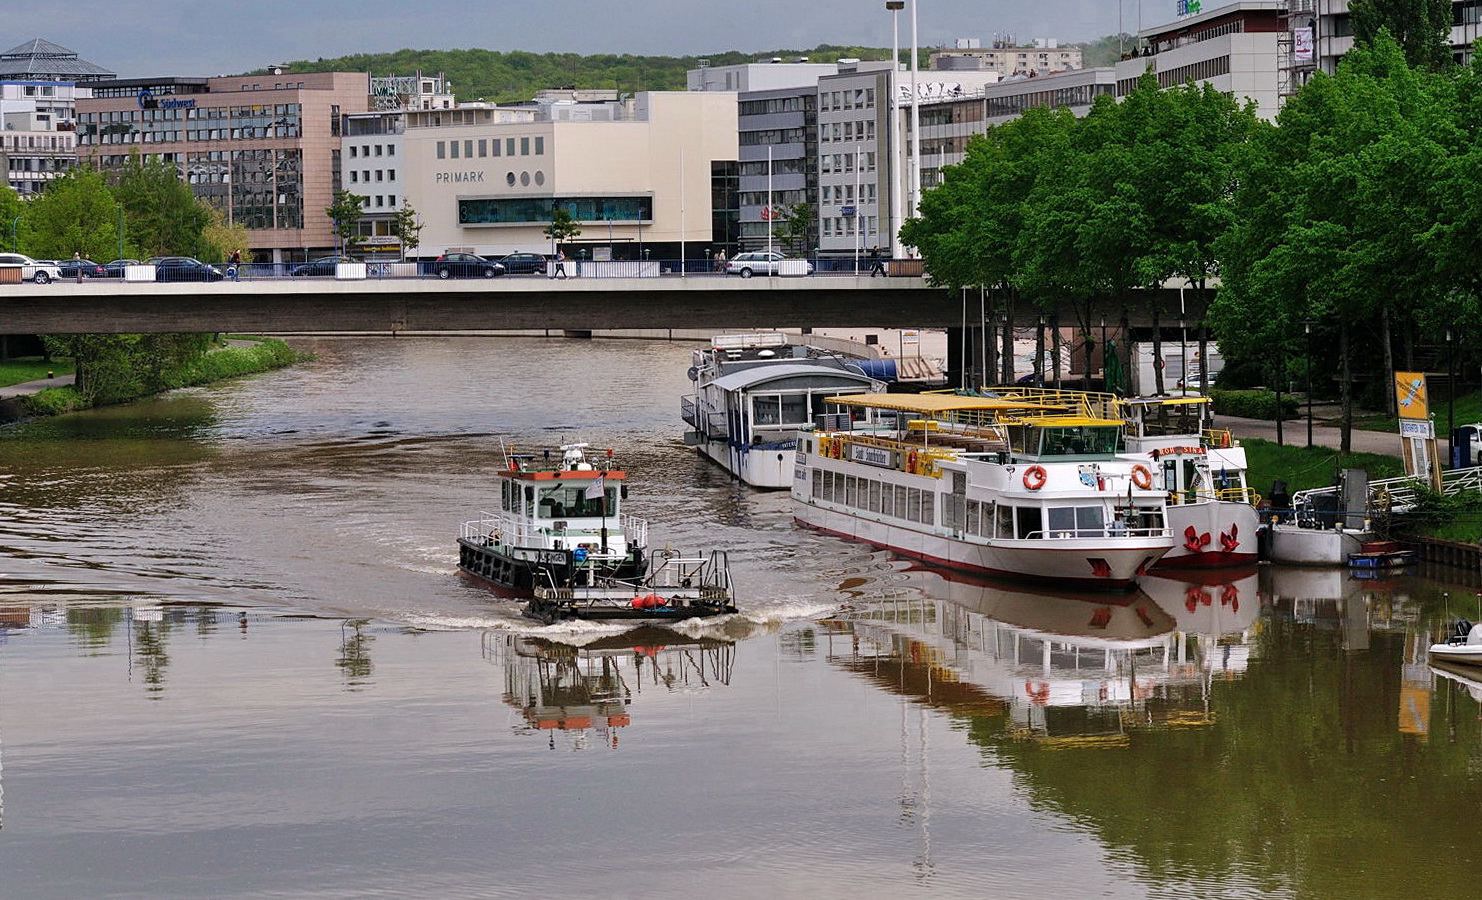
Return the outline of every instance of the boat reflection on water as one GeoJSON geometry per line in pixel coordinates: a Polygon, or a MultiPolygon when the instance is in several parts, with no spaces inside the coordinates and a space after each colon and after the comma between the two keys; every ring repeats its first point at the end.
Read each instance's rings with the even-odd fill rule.
{"type": "Polygon", "coordinates": [[[735,658],[734,641],[689,636],[661,627],[644,627],[616,635],[602,635],[579,645],[517,632],[486,632],[483,637],[483,656],[505,670],[503,701],[521,714],[522,721],[515,730],[525,733],[547,733],[550,748],[555,750],[557,731],[566,735],[571,749],[587,749],[594,735],[607,749],[619,748],[619,730],[632,724],[631,704],[644,691],[697,691],[730,684],[735,658]]]}
{"type": "Polygon", "coordinates": [[[1237,677],[1249,660],[1260,603],[1253,569],[1222,574],[1224,581],[1208,585],[1164,578],[1146,578],[1142,589],[1123,596],[1060,594],[955,577],[937,570],[911,569],[905,575],[911,587],[895,597],[860,606],[829,620],[829,661],[927,705],[948,707],[955,712],[1006,716],[1006,728],[1017,737],[1069,745],[1124,744],[1130,728],[1202,725],[1212,721],[1209,706],[1210,679],[1237,677]]]}

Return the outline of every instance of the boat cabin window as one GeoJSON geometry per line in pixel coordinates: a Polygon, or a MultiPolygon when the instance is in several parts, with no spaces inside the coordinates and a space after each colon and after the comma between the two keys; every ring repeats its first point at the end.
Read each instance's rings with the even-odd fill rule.
{"type": "Polygon", "coordinates": [[[1120,427],[1114,426],[1079,426],[1045,427],[1032,429],[1026,444],[1026,451],[1042,457],[1097,455],[1109,455],[1117,452],[1120,427]],[[1036,431],[1040,439],[1035,441],[1033,436],[1036,431]]]}
{"type": "MultiPolygon", "coordinates": [[[[604,516],[604,500],[600,497],[586,498],[586,484],[574,483],[541,488],[539,502],[538,517],[544,519],[584,518],[604,516]]],[[[605,490],[605,516],[616,516],[618,511],[618,489],[609,486],[605,490]]]]}
{"type": "Polygon", "coordinates": [[[811,422],[809,396],[807,392],[792,394],[756,394],[752,396],[753,404],[753,417],[752,424],[758,427],[804,425],[811,422]]]}
{"type": "Polygon", "coordinates": [[[1103,532],[1105,527],[1103,506],[1099,505],[1071,507],[1067,506],[1052,507],[1048,508],[1048,536],[1053,537],[1063,534],[1079,534],[1088,536],[1092,533],[1099,534],[1103,532]]]}

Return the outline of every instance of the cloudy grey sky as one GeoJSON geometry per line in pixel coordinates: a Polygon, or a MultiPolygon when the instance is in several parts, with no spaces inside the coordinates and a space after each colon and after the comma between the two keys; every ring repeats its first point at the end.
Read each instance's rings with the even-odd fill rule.
{"type": "MultiPolygon", "coordinates": [[[[474,47],[502,50],[700,54],[728,49],[759,50],[826,43],[889,46],[891,25],[882,0],[549,0],[259,0],[242,4],[190,0],[5,0],[3,49],[38,35],[53,40],[124,76],[221,74],[238,72],[272,62],[404,48],[435,49],[474,47]]],[[[1116,31],[1118,0],[921,0],[922,45],[940,44],[960,35],[989,39],[994,32],[1009,32],[1020,38],[1044,36],[1065,40],[1088,39],[1116,31]]],[[[1175,0],[1143,0],[1148,24],[1172,18],[1175,0]]],[[[1135,30],[1140,0],[1123,0],[1128,30],[1135,30]]],[[[902,41],[910,40],[904,13],[902,41]]]]}

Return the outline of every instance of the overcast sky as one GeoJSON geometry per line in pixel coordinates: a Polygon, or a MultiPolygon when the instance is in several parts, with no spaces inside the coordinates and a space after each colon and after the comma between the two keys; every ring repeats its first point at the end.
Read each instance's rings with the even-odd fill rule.
{"type": "MultiPolygon", "coordinates": [[[[2,49],[40,35],[124,76],[232,74],[272,62],[391,50],[478,47],[499,50],[697,54],[731,49],[759,51],[785,47],[811,47],[821,43],[889,46],[891,20],[882,0],[556,0],[256,0],[241,5],[180,0],[7,0],[2,49]]],[[[1043,36],[1070,40],[1089,39],[1116,31],[1119,0],[921,0],[921,43],[928,47],[962,36],[990,39],[995,32],[1009,32],[1021,39],[1043,36]]],[[[1172,18],[1175,0],[1146,0],[1148,24],[1172,18]]],[[[1138,0],[1123,0],[1128,31],[1136,30],[1138,0]]],[[[902,42],[909,44],[908,9],[902,13],[902,42]]]]}

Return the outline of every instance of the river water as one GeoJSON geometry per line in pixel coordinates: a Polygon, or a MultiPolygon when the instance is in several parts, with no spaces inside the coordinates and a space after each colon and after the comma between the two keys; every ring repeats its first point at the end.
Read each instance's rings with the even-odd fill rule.
{"type": "Polygon", "coordinates": [[[682,446],[677,414],[690,348],[661,342],[414,338],[307,341],[316,359],[289,370],[124,407],[47,420],[0,433],[0,897],[487,895],[795,896],[1468,896],[1478,860],[1473,828],[1482,799],[1482,678],[1432,669],[1424,649],[1459,612],[1478,619],[1476,588],[1420,576],[1363,583],[1340,573],[1260,570],[1196,585],[1164,579],[1114,602],[950,581],[862,547],[795,529],[785,495],[750,492],[682,446]],[[730,549],[744,615],[675,632],[584,626],[538,628],[455,571],[457,522],[487,505],[500,439],[529,447],[582,439],[614,450],[635,481],[630,511],[651,519],[656,541],[730,549]]]}

